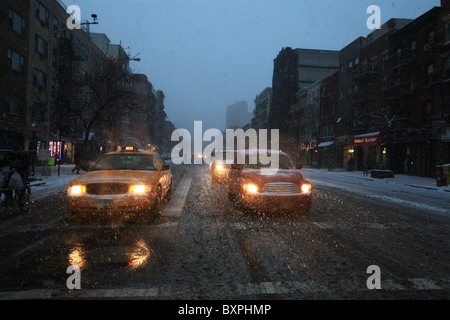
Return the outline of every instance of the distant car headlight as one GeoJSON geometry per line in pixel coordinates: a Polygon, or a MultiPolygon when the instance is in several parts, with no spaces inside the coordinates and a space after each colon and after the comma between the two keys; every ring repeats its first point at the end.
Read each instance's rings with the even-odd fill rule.
{"type": "Polygon", "coordinates": [[[78,196],[86,193],[86,186],[82,185],[72,185],[74,186],[69,186],[67,192],[70,195],[74,196],[78,196]]]}
{"type": "Polygon", "coordinates": [[[258,187],[254,184],[243,184],[243,189],[251,193],[257,193],[258,191],[258,187]]]}
{"type": "Polygon", "coordinates": [[[312,187],[311,184],[307,183],[301,185],[301,189],[302,193],[307,193],[311,192],[312,187]]]}
{"type": "Polygon", "coordinates": [[[129,187],[129,193],[142,193],[151,192],[152,188],[151,185],[138,184],[134,184],[129,187]]]}

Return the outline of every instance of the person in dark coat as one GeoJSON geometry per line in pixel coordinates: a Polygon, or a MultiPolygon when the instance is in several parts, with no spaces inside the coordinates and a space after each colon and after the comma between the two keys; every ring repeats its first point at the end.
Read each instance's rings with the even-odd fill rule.
{"type": "Polygon", "coordinates": [[[354,159],[353,157],[349,159],[348,164],[348,171],[353,171],[354,167],[354,159]]]}
{"type": "Polygon", "coordinates": [[[75,166],[72,170],[72,172],[73,174],[76,169],[76,174],[79,174],[79,170],[82,169],[83,154],[83,150],[82,147],[80,147],[75,151],[74,160],[75,166]]]}

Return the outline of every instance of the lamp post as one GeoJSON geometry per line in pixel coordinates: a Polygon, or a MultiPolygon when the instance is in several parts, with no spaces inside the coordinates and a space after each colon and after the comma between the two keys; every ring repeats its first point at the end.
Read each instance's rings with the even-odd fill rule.
{"type": "MultiPolygon", "coordinates": [[[[62,31],[69,29],[69,26],[66,25],[66,27],[59,29],[50,31],[50,45],[49,52],[48,75],[47,98],[47,105],[46,128],[46,150],[47,154],[44,161],[44,165],[42,169],[42,176],[50,176],[51,174],[48,166],[49,166],[48,162],[51,152],[49,148],[50,146],[50,121],[51,99],[52,73],[53,65],[53,41],[54,35],[62,31]]],[[[91,17],[95,20],[92,22],[86,22],[80,23],[80,27],[82,25],[98,24],[97,20],[97,15],[92,13],[91,17]]]]}

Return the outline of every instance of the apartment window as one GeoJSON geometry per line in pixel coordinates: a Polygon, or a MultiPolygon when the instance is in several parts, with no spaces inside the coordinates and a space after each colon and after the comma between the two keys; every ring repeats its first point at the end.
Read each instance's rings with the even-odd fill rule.
{"type": "Polygon", "coordinates": [[[428,43],[434,43],[435,37],[435,31],[433,30],[429,32],[428,35],[428,43]]]}
{"type": "Polygon", "coordinates": [[[37,69],[34,69],[33,78],[33,84],[37,87],[42,89],[46,88],[47,84],[47,75],[41,71],[37,69]]]}
{"type": "Polygon", "coordinates": [[[7,94],[6,97],[7,109],[10,115],[23,116],[23,106],[22,99],[19,97],[15,95],[7,94]]]}
{"type": "Polygon", "coordinates": [[[433,64],[430,64],[426,67],[425,82],[426,85],[430,85],[433,79],[433,75],[434,69],[433,64]]]}
{"type": "Polygon", "coordinates": [[[329,126],[321,128],[321,136],[322,138],[331,137],[334,135],[334,127],[332,126],[329,126]]]}
{"type": "Polygon", "coordinates": [[[26,21],[18,14],[14,11],[10,9],[9,12],[9,23],[13,30],[20,34],[24,36],[25,35],[26,25],[26,21]]]}
{"type": "Polygon", "coordinates": [[[386,53],[385,52],[382,56],[382,67],[383,69],[387,68],[388,54],[386,53]]]}
{"type": "Polygon", "coordinates": [[[45,113],[44,111],[45,109],[43,103],[33,102],[32,107],[32,113],[31,118],[32,116],[32,120],[43,121],[44,121],[44,117],[45,113]]]}
{"type": "MultiPolygon", "coordinates": [[[[55,18],[53,18],[53,31],[57,31],[59,27],[59,21],[55,18]]],[[[57,34],[56,32],[52,35],[56,38],[57,38],[57,34]]]]}
{"type": "Polygon", "coordinates": [[[24,57],[12,50],[8,49],[8,64],[11,69],[18,72],[23,72],[24,64],[24,57]]]}
{"type": "Polygon", "coordinates": [[[48,52],[48,43],[43,39],[37,35],[35,37],[35,51],[41,55],[44,56],[46,56],[48,52]]]}
{"type": "Polygon", "coordinates": [[[59,30],[58,29],[59,25],[59,21],[55,18],[53,18],[53,31],[59,30]]]}
{"type": "Polygon", "coordinates": [[[431,117],[432,107],[432,103],[430,102],[425,102],[423,105],[423,116],[422,114],[423,121],[423,125],[427,125],[431,123],[431,117]]]}
{"type": "Polygon", "coordinates": [[[36,1],[36,16],[42,24],[48,25],[49,15],[49,13],[47,9],[38,1],[36,1]]]}
{"type": "Polygon", "coordinates": [[[353,61],[351,60],[349,61],[348,62],[348,69],[351,69],[353,66],[353,61]]]}
{"type": "Polygon", "coordinates": [[[359,57],[356,57],[354,60],[354,65],[356,68],[359,64],[359,57]]]}
{"type": "Polygon", "coordinates": [[[82,86],[86,83],[86,79],[87,75],[85,71],[83,69],[79,68],[78,69],[74,69],[72,75],[72,79],[76,85],[78,85],[82,86]]]}

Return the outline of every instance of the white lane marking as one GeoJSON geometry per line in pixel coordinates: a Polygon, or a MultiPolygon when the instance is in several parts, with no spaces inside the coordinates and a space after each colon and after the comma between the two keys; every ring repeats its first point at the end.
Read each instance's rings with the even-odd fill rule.
{"type": "Polygon", "coordinates": [[[186,198],[190,189],[191,184],[192,180],[192,176],[190,172],[187,172],[182,179],[173,195],[172,194],[171,199],[166,207],[161,214],[162,216],[169,217],[177,217],[181,216],[182,210],[184,206],[186,198]]]}
{"type": "Polygon", "coordinates": [[[413,283],[413,287],[417,290],[438,290],[441,288],[438,286],[432,281],[428,279],[420,278],[415,278],[413,279],[408,279],[409,281],[413,283]]]}
{"type": "MultiPolygon", "coordinates": [[[[122,298],[145,297],[170,297],[178,294],[182,288],[178,286],[174,287],[168,286],[164,287],[139,288],[97,289],[63,290],[54,290],[36,289],[21,291],[10,291],[0,292],[0,300],[70,298],[122,298]]],[[[365,283],[360,284],[352,280],[340,280],[334,283],[322,283],[315,281],[307,280],[309,281],[283,281],[252,283],[234,283],[234,291],[229,295],[256,295],[273,294],[318,293],[376,291],[378,290],[370,290],[365,287],[365,283]]],[[[449,280],[441,280],[445,283],[441,286],[436,285],[436,280],[420,278],[412,278],[407,279],[411,285],[400,284],[390,279],[381,279],[382,290],[387,291],[402,291],[417,290],[421,291],[434,290],[449,290],[449,280]]],[[[191,292],[197,292],[190,287],[191,292]]]]}

